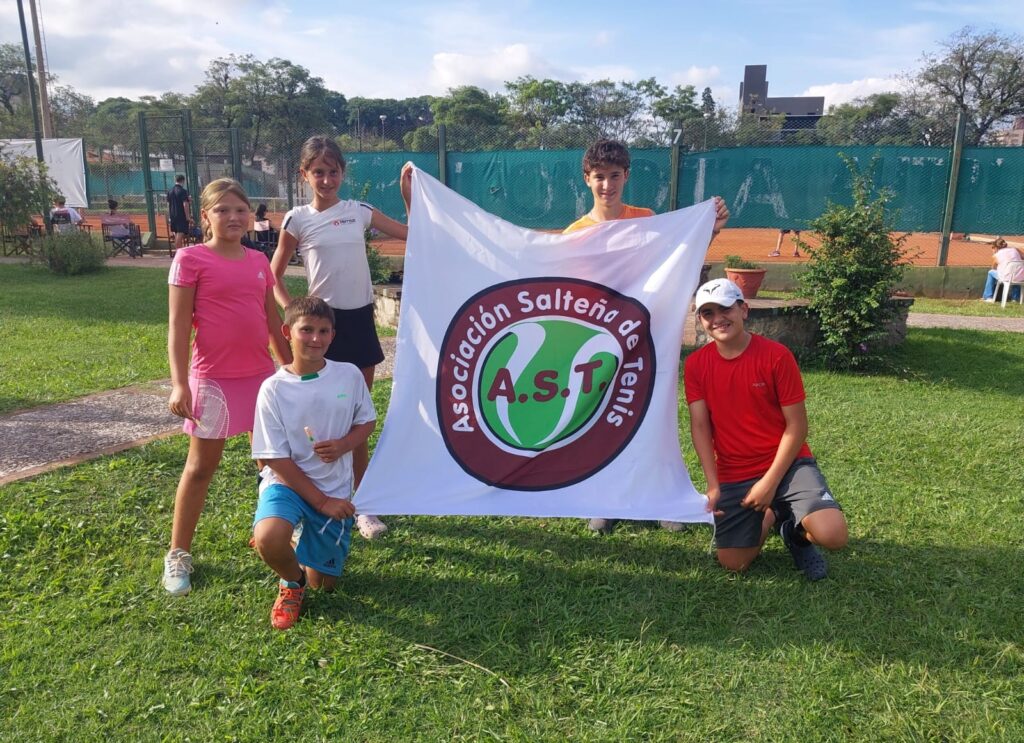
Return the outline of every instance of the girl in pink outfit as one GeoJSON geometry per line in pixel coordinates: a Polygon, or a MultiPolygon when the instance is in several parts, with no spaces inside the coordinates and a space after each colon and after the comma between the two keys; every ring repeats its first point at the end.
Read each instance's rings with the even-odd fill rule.
{"type": "Polygon", "coordinates": [[[170,594],[185,595],[190,591],[192,566],[191,544],[214,472],[220,464],[226,438],[252,430],[256,398],[261,382],[276,371],[267,347],[270,343],[281,364],[291,363],[291,353],[283,337],[273,293],[275,278],[263,253],[243,247],[241,239],[248,229],[251,208],[246,194],[235,180],[224,178],[211,182],[202,192],[200,213],[206,242],[176,251],[169,277],[169,322],[168,345],[172,390],[169,400],[169,411],[184,419],[183,431],[191,437],[188,455],[176,492],[170,549],[165,558],[163,585],[170,594]],[[192,352],[189,365],[189,340],[192,352]]]}

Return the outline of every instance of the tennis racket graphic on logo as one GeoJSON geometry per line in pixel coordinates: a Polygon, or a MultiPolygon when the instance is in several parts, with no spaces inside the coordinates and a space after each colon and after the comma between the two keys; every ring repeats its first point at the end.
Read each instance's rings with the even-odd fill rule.
{"type": "Polygon", "coordinates": [[[230,421],[227,401],[222,389],[216,381],[207,379],[201,379],[198,384],[193,409],[198,430],[202,432],[201,438],[217,439],[226,438],[230,421]]]}

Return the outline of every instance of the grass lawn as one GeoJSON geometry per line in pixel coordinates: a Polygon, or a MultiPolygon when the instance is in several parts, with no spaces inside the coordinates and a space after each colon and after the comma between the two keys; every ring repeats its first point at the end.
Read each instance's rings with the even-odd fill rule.
{"type": "MultiPolygon", "coordinates": [[[[911,313],[942,314],[987,317],[1003,317],[1024,318],[1024,306],[1016,302],[1008,302],[1005,309],[998,303],[985,303],[976,298],[972,299],[945,299],[921,297],[916,297],[911,309],[911,313]]],[[[797,295],[793,292],[771,291],[758,291],[758,298],[771,298],[786,299],[793,298],[797,295]]]]}
{"type": "Polygon", "coordinates": [[[1000,303],[987,303],[976,299],[935,299],[923,297],[917,297],[910,311],[931,314],[943,314],[988,317],[1005,317],[1024,318],[1024,306],[1016,302],[1008,302],[1004,309],[1000,303]]]}
{"type": "Polygon", "coordinates": [[[87,394],[167,377],[167,271],[117,267],[80,277],[57,277],[41,267],[5,264],[0,265],[0,343],[4,349],[3,369],[0,373],[0,413],[73,398],[87,394]]]}
{"type": "MultiPolygon", "coordinates": [[[[0,373],[0,413],[76,398],[88,394],[169,377],[167,349],[167,270],[112,267],[98,273],[74,277],[59,277],[40,267],[0,263],[0,344],[4,349],[2,369],[0,373]]],[[[305,293],[305,279],[286,278],[292,292],[305,293]]],[[[392,328],[379,328],[380,335],[394,335],[392,328]]]]}
{"type": "MultiPolygon", "coordinates": [[[[6,740],[404,740],[1015,741],[1024,740],[1024,516],[1019,448],[1024,432],[1019,410],[1024,344],[1013,334],[914,329],[888,372],[858,377],[808,370],[810,442],[851,522],[851,547],[830,559],[831,578],[812,585],[800,578],[776,537],[746,577],[727,576],[712,562],[707,528],[677,535],[631,523],[607,538],[589,536],[579,520],[492,518],[391,518],[392,533],[377,543],[357,539],[338,593],[312,596],[300,624],[286,634],[270,630],[268,615],[275,588],[269,572],[246,546],[256,489],[243,436],[232,440],[197,533],[195,591],[184,600],[164,596],[158,582],[171,519],[172,495],[186,451],[181,436],[0,489],[0,715],[6,740]]],[[[391,388],[383,381],[373,391],[382,414],[391,388]]],[[[686,442],[690,471],[699,472],[686,442]]]]}

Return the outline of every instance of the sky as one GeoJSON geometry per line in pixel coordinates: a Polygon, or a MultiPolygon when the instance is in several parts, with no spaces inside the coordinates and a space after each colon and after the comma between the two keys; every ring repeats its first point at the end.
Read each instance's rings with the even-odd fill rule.
{"type": "MultiPolygon", "coordinates": [[[[718,102],[735,106],[745,64],[767,64],[770,96],[823,95],[828,106],[899,87],[898,76],[919,68],[923,53],[939,53],[941,42],[965,25],[1024,35],[1020,1],[915,0],[742,0],[724,3],[641,0],[629,2],[530,1],[478,2],[383,0],[356,3],[331,0],[280,2],[268,0],[38,0],[49,70],[62,83],[96,99],[194,92],[211,60],[233,53],[283,58],[306,68],[346,97],[395,98],[443,94],[451,87],[473,84],[498,93],[506,82],[526,75],[570,81],[657,79],[663,85],[709,86],[718,102]]],[[[16,1],[0,3],[0,43],[21,43],[16,1]]]]}

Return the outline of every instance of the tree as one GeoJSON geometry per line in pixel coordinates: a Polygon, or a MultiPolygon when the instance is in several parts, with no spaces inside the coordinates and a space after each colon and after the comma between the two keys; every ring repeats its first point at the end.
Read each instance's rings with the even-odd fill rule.
{"type": "Polygon", "coordinates": [[[978,144],[995,124],[1024,113],[1024,43],[1019,36],[1001,33],[997,31],[977,32],[968,25],[954,34],[942,46],[942,55],[924,55],[923,60],[924,67],[913,78],[922,93],[935,99],[940,107],[965,110],[970,118],[967,134],[967,143],[978,144]]]}
{"type": "Polygon", "coordinates": [[[641,137],[665,139],[664,127],[655,127],[651,117],[653,103],[667,96],[667,90],[652,77],[640,81],[617,83],[606,79],[588,83],[569,83],[569,90],[574,104],[567,119],[588,134],[588,138],[607,137],[630,143],[641,137]]]}
{"type": "Polygon", "coordinates": [[[88,130],[90,134],[90,139],[99,151],[110,149],[133,151],[138,150],[138,128],[136,123],[138,112],[145,109],[145,104],[122,97],[104,99],[93,110],[89,118],[88,130]]]}
{"type": "MultiPolygon", "coordinates": [[[[259,76],[262,82],[269,82],[266,96],[258,112],[260,126],[266,128],[268,145],[266,149],[269,154],[287,157],[297,157],[300,145],[307,137],[317,132],[330,133],[327,102],[328,92],[321,78],[314,76],[305,68],[280,58],[273,58],[266,63],[246,71],[246,79],[259,76]]],[[[254,138],[251,152],[256,153],[259,146],[259,138],[254,138]]]]}
{"type": "Polygon", "coordinates": [[[214,59],[208,66],[204,82],[198,87],[189,102],[196,112],[194,123],[199,127],[222,128],[237,127],[240,131],[244,158],[251,161],[257,154],[294,156],[302,139],[315,132],[333,133],[337,131],[337,123],[348,116],[345,96],[326,89],[321,78],[312,75],[308,69],[279,58],[262,61],[250,53],[214,59]]]}
{"type": "Polygon", "coordinates": [[[86,136],[89,120],[95,108],[95,103],[91,97],[77,93],[74,89],[68,86],[55,86],[50,93],[50,103],[53,120],[55,136],[60,137],[75,137],[86,136]]]}
{"type": "Polygon", "coordinates": [[[9,116],[13,116],[15,112],[15,104],[17,99],[24,97],[27,92],[27,81],[24,52],[21,45],[6,43],[0,45],[0,104],[9,116]]]}
{"type": "Polygon", "coordinates": [[[202,127],[225,128],[239,126],[246,113],[245,100],[245,93],[239,80],[243,73],[241,67],[245,61],[256,59],[249,55],[240,56],[232,54],[226,57],[217,58],[211,61],[206,70],[203,82],[196,89],[190,100],[190,106],[194,113],[194,124],[202,127]]]}
{"type": "Polygon", "coordinates": [[[384,116],[385,127],[383,136],[397,144],[401,142],[409,132],[432,121],[433,117],[430,106],[434,98],[429,95],[403,99],[375,99],[355,97],[349,100],[346,127],[350,135],[358,142],[364,139],[372,140],[373,135],[381,136],[381,116],[384,116]]]}
{"type": "MultiPolygon", "coordinates": [[[[461,86],[449,90],[446,96],[434,99],[431,105],[434,121],[447,127],[447,140],[450,148],[459,150],[498,149],[512,147],[515,138],[511,127],[507,125],[505,98],[497,93],[493,95],[476,86],[461,86]]],[[[421,136],[414,133],[413,144],[420,146],[430,139],[429,132],[421,136]]]]}
{"type": "Polygon", "coordinates": [[[492,95],[479,87],[466,85],[448,90],[447,96],[434,99],[431,107],[435,122],[451,126],[463,126],[472,127],[501,125],[505,123],[504,112],[504,101],[501,95],[492,95]]]}
{"type": "Polygon", "coordinates": [[[565,124],[567,114],[573,109],[573,102],[569,86],[565,83],[550,79],[539,80],[530,76],[525,76],[506,83],[508,111],[511,124],[521,129],[550,128],[565,124]]]}
{"type": "Polygon", "coordinates": [[[677,85],[671,94],[666,94],[655,101],[652,106],[652,112],[666,123],[669,130],[681,129],[680,144],[695,146],[701,142],[704,129],[704,116],[701,109],[696,104],[696,92],[694,86],[688,85],[684,87],[677,85]]]}
{"type": "Polygon", "coordinates": [[[716,111],[716,103],[714,100],[710,87],[705,87],[702,92],[701,99],[702,99],[701,110],[704,115],[714,115],[716,111]]]}
{"type": "Polygon", "coordinates": [[[34,130],[31,107],[28,98],[28,88],[24,53],[21,44],[0,44],[0,137],[25,138],[33,136],[34,130]]]}
{"type": "Polygon", "coordinates": [[[13,233],[19,232],[21,228],[32,223],[33,215],[39,213],[44,206],[52,203],[54,198],[59,192],[55,182],[48,176],[45,163],[39,163],[35,158],[7,156],[0,150],[0,193],[4,194],[0,202],[0,224],[4,225],[13,233]]]}

